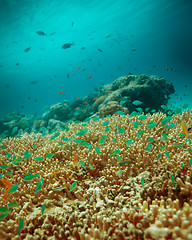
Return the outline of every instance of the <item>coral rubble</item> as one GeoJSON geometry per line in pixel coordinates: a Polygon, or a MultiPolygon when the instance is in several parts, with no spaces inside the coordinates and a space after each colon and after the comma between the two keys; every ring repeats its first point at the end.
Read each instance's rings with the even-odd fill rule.
{"type": "MultiPolygon", "coordinates": [[[[187,111],[180,114],[169,117],[162,113],[150,114],[145,115],[140,113],[128,115],[122,113],[103,118],[95,117],[87,119],[83,122],[69,124],[67,129],[49,134],[23,134],[18,138],[6,138],[1,140],[0,147],[0,166],[1,170],[0,181],[1,186],[0,193],[1,208],[0,221],[0,239],[12,240],[23,239],[75,239],[79,240],[98,239],[112,240],[117,239],[156,239],[192,239],[192,163],[191,132],[186,140],[180,124],[183,119],[190,128],[192,121],[192,112],[187,111]]],[[[42,124],[38,121],[37,126],[42,124]]]]}

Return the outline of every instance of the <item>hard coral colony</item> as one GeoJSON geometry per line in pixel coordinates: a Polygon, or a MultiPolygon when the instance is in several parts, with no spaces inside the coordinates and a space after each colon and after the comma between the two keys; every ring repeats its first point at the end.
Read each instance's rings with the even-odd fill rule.
{"type": "Polygon", "coordinates": [[[181,122],[185,121],[186,125],[192,121],[192,112],[187,111],[169,118],[164,113],[149,114],[145,115],[142,113],[127,115],[120,111],[114,115],[101,118],[86,119],[83,123],[70,123],[67,130],[47,135],[25,133],[19,138],[6,138],[1,141],[0,146],[1,189],[0,226],[0,239],[76,239],[80,240],[99,239],[192,239],[192,153],[190,132],[187,134],[188,138],[182,132],[181,122]],[[10,196],[3,201],[5,194],[10,196]]]}

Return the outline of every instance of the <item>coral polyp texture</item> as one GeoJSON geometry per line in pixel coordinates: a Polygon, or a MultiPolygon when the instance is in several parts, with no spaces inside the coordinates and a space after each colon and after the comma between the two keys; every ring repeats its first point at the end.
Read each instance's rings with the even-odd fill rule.
{"type": "Polygon", "coordinates": [[[192,112],[187,111],[170,117],[162,113],[150,114],[136,113],[126,116],[121,110],[114,115],[100,118],[96,116],[79,123],[72,123],[64,130],[44,135],[40,134],[26,133],[17,138],[10,138],[2,139],[0,145],[0,186],[0,239],[12,240],[23,239],[75,239],[79,240],[100,239],[110,240],[115,239],[192,239],[192,150],[190,129],[192,125],[192,112]],[[185,123],[186,129],[182,129],[181,122],[185,123]]]}

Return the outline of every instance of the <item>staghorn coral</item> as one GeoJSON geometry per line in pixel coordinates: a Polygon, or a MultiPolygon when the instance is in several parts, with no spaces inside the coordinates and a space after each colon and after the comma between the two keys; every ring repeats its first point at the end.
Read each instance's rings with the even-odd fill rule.
{"type": "Polygon", "coordinates": [[[176,115],[168,119],[164,113],[147,114],[145,119],[140,117],[144,115],[120,115],[98,119],[87,119],[86,122],[69,124],[68,129],[43,136],[41,134],[25,133],[19,138],[10,138],[3,139],[0,145],[0,153],[1,181],[0,196],[1,206],[7,207],[14,202],[20,205],[0,214],[1,218],[0,225],[0,239],[76,239],[80,240],[91,239],[191,239],[192,230],[190,224],[192,220],[192,202],[191,198],[192,180],[191,158],[192,160],[191,134],[187,140],[182,134],[180,123],[182,119],[190,126],[192,112],[187,111],[180,115],[176,115]],[[11,193],[5,201],[4,196],[6,187],[1,179],[5,179],[19,186],[17,191],[11,193]],[[18,226],[21,219],[25,220],[24,225],[18,237],[18,226]],[[30,180],[23,179],[30,174],[40,174],[30,180]],[[70,191],[72,182],[78,183],[76,187],[70,191]],[[36,193],[37,185],[41,181],[41,188],[36,193]],[[46,206],[43,214],[42,206],[46,206]],[[78,161],[74,160],[78,155],[78,161]],[[150,123],[156,124],[151,127],[150,123]]]}

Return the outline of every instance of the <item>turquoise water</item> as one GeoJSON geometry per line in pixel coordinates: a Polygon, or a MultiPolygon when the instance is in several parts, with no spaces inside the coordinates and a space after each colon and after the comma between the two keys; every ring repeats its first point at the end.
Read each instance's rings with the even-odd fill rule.
{"type": "Polygon", "coordinates": [[[191,108],[192,97],[191,93],[192,85],[191,77],[192,73],[192,36],[190,24],[192,20],[191,14],[192,8],[192,1],[172,0],[168,1],[164,0],[123,0],[83,1],[73,0],[69,1],[59,0],[0,0],[0,7],[0,44],[1,48],[0,55],[0,115],[5,115],[11,111],[17,111],[25,113],[40,114],[47,107],[64,100],[71,100],[88,95],[104,84],[108,84],[118,77],[131,73],[138,75],[142,74],[163,76],[167,80],[174,84],[178,96],[173,95],[172,101],[176,101],[176,104],[182,104],[189,103],[191,108]],[[61,47],[67,43],[75,43],[66,49],[61,47]],[[37,31],[42,31],[45,35],[38,34],[37,31]]]}

